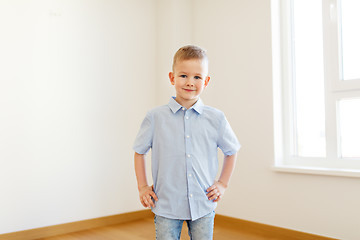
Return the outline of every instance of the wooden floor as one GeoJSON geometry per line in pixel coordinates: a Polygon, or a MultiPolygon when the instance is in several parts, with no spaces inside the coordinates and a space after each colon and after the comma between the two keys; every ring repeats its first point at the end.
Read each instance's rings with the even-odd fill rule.
{"type": "MultiPolygon", "coordinates": [[[[46,238],[38,239],[41,240],[144,240],[155,239],[155,230],[154,223],[152,218],[145,218],[147,219],[138,220],[122,224],[98,228],[69,234],[46,238]]],[[[274,239],[278,238],[272,238],[263,234],[247,232],[243,230],[239,229],[219,223],[215,222],[214,235],[214,240],[253,240],[274,239]]],[[[184,223],[182,232],[181,236],[181,240],[188,240],[187,228],[186,223],[184,223]]]]}

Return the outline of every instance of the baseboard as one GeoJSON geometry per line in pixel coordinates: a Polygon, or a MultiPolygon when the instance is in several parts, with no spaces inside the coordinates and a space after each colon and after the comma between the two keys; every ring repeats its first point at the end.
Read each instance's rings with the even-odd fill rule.
{"type": "Polygon", "coordinates": [[[93,228],[102,227],[136,220],[146,218],[153,216],[152,210],[142,210],[138,211],[109,216],[91,219],[51,226],[46,227],[27,230],[4,234],[0,234],[0,240],[31,240],[55,236],[63,234],[85,230],[93,228]]]}
{"type": "Polygon", "coordinates": [[[264,239],[269,238],[269,239],[290,240],[338,240],[338,239],[312,234],[284,228],[268,225],[250,221],[229,217],[222,215],[217,214],[215,218],[215,226],[218,224],[224,226],[234,229],[240,229],[243,231],[247,231],[256,233],[264,237],[264,239]]]}

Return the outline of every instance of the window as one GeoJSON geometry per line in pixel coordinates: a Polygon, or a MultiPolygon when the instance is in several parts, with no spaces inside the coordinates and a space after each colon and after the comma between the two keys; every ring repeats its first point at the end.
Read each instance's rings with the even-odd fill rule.
{"type": "Polygon", "coordinates": [[[360,20],[360,0],[272,0],[272,9],[273,53],[275,155],[277,168],[299,169],[310,172],[330,172],[339,174],[353,172],[360,176],[360,31],[358,27],[360,20]]]}

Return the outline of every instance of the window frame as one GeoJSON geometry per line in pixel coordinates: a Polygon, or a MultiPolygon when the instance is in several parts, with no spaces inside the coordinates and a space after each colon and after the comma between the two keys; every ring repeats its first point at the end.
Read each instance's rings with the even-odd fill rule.
{"type": "Polygon", "coordinates": [[[341,0],[322,0],[323,24],[324,84],[325,82],[325,112],[326,158],[315,158],[294,156],[295,149],[295,124],[294,115],[295,107],[293,79],[293,60],[292,53],[293,49],[292,40],[292,4],[293,0],[272,0],[271,4],[272,16],[272,45],[273,77],[274,131],[274,151],[275,155],[274,170],[280,171],[345,176],[360,177],[360,158],[341,158],[340,154],[340,150],[338,111],[338,101],[342,99],[353,98],[360,98],[360,79],[348,80],[342,80],[341,51],[340,25],[341,17],[339,13],[341,0]]]}

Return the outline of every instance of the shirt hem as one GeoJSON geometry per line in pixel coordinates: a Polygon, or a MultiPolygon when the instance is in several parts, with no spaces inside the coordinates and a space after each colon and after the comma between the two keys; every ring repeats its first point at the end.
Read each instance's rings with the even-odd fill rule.
{"type": "Polygon", "coordinates": [[[194,221],[203,217],[211,213],[211,212],[215,212],[216,206],[215,208],[206,213],[201,215],[200,217],[194,218],[181,218],[173,216],[169,216],[165,214],[159,213],[161,214],[156,213],[156,211],[152,209],[152,211],[155,215],[170,219],[179,220],[189,220],[194,221]]]}

